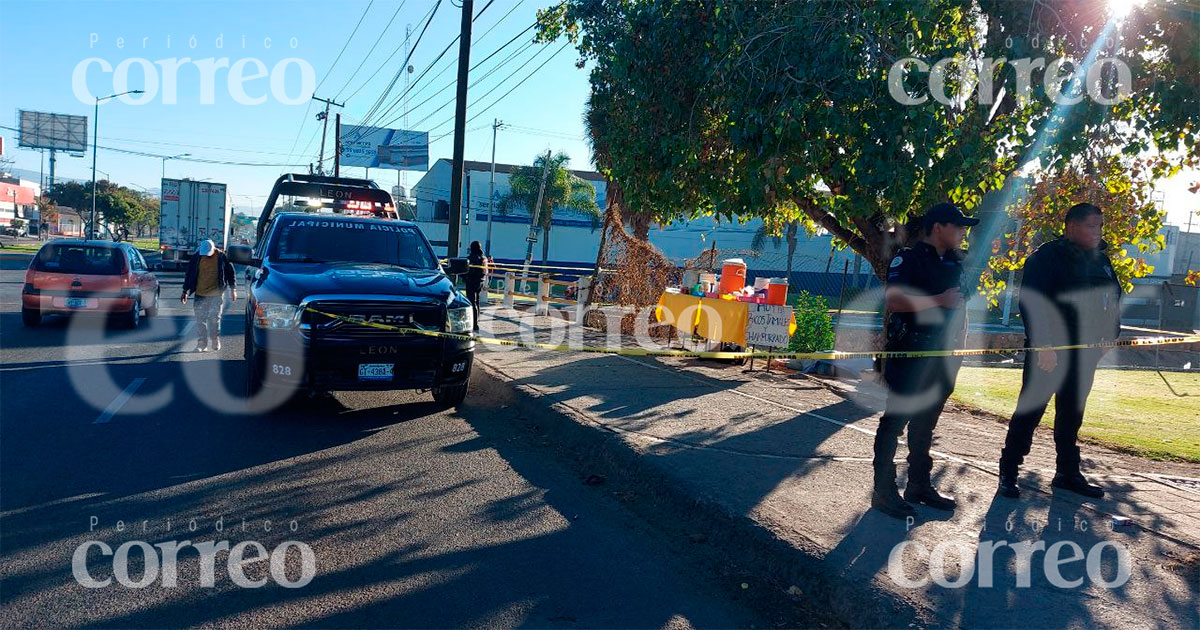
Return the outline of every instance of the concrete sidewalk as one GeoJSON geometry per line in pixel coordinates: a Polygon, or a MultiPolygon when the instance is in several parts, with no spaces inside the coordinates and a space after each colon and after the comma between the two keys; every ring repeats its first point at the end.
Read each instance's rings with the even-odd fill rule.
{"type": "MultiPolygon", "coordinates": [[[[780,586],[856,626],[1065,627],[1115,627],[1192,628],[1200,621],[1200,466],[1155,462],[1083,445],[1087,472],[1106,486],[1109,498],[1094,503],[1072,493],[1050,491],[1054,452],[1049,432],[1040,431],[1021,480],[1026,489],[1019,501],[995,497],[996,459],[1006,428],[996,420],[950,404],[936,431],[934,483],[960,501],[953,515],[919,506],[920,519],[910,525],[869,510],[872,441],[878,420],[879,391],[837,386],[798,375],[745,373],[745,367],[706,361],[492,348],[477,353],[477,366],[574,422],[611,438],[606,445],[630,452],[647,473],[774,544],[786,545],[771,570],[780,586]],[[1059,545],[1059,572],[1046,571],[1046,553],[1034,550],[1031,563],[1019,563],[1011,544],[1042,543],[1048,548],[1059,545]],[[1103,582],[1119,579],[1120,554],[1128,551],[1129,580],[1109,588],[1103,582]],[[889,572],[889,556],[906,540],[910,543],[889,572]],[[996,546],[990,567],[974,554],[996,546]],[[1133,524],[1112,529],[1113,515],[1129,516],[1133,524]],[[1086,556],[1073,563],[1071,542],[1086,556]]],[[[513,339],[521,329],[545,332],[550,320],[516,312],[487,309],[484,335],[513,339]]],[[[604,333],[583,331],[587,345],[603,345],[604,333]]]]}

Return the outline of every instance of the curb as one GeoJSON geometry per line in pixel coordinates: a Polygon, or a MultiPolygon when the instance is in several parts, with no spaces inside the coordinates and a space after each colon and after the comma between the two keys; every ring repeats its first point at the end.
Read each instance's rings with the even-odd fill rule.
{"type": "Polygon", "coordinates": [[[875,628],[925,626],[934,620],[931,612],[875,584],[838,575],[824,563],[824,551],[816,545],[795,545],[745,514],[734,513],[712,499],[699,495],[682,479],[645,457],[641,450],[622,439],[618,433],[591,419],[588,415],[510,377],[500,369],[478,360],[476,373],[488,382],[475,381],[475,387],[501,387],[512,392],[522,420],[545,417],[549,422],[534,423],[533,430],[542,433],[583,475],[598,474],[604,476],[609,489],[635,488],[641,504],[629,507],[656,527],[678,534],[681,539],[699,534],[707,547],[708,560],[721,567],[725,578],[755,585],[749,596],[759,605],[785,616],[777,626],[795,626],[797,617],[829,626],[868,627],[875,628]]]}

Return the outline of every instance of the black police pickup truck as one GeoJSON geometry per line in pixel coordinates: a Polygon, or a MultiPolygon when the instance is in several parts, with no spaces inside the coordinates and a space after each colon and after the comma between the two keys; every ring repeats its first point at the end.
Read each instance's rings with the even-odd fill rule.
{"type": "Polygon", "coordinates": [[[444,269],[426,236],[411,222],[397,220],[390,195],[367,180],[292,174],[279,178],[260,217],[256,247],[230,246],[231,261],[252,267],[246,310],[245,346],[247,399],[252,400],[288,399],[300,391],[429,389],[440,404],[457,407],[466,396],[474,349],[474,340],[399,332],[394,327],[471,335],[473,313],[467,298],[457,291],[451,276],[466,272],[466,259],[452,259],[444,269]],[[276,201],[291,199],[282,209],[304,210],[275,212],[276,201]]]}

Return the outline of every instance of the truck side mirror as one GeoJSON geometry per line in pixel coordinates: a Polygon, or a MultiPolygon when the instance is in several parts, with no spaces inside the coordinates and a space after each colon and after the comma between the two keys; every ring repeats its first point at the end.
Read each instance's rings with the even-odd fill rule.
{"type": "Polygon", "coordinates": [[[253,251],[250,247],[243,245],[233,245],[228,248],[228,257],[231,262],[238,264],[256,267],[261,266],[261,260],[254,258],[253,251]]]}
{"type": "Polygon", "coordinates": [[[448,260],[447,271],[447,275],[463,275],[469,272],[469,263],[467,258],[451,258],[448,260]]]}

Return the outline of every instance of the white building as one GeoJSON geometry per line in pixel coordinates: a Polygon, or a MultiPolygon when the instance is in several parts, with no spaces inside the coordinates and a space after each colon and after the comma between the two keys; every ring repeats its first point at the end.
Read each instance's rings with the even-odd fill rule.
{"type": "MultiPolygon", "coordinates": [[[[652,226],[649,236],[651,242],[675,262],[698,257],[715,243],[718,250],[745,257],[751,270],[782,272],[786,267],[786,245],[767,240],[760,258],[752,259],[741,253],[750,251],[754,236],[761,226],[760,219],[741,223],[720,222],[712,217],[652,226]]],[[[444,254],[447,240],[452,162],[444,158],[436,161],[422,178],[408,193],[415,202],[415,218],[440,254],[444,254]]],[[[590,266],[595,263],[601,233],[589,218],[567,208],[555,208],[552,222],[548,262],[555,265],[590,266]]],[[[489,196],[491,162],[466,161],[464,165],[463,205],[468,208],[460,234],[460,255],[474,239],[486,244],[488,215],[492,206],[489,196]]],[[[872,271],[849,250],[832,250],[829,235],[808,236],[802,232],[793,260],[795,272],[841,274],[847,261],[851,272],[874,276],[872,271]]],[[[497,214],[492,217],[492,255],[497,261],[512,262],[524,260],[529,232],[530,216],[526,210],[512,210],[507,215],[497,214]]],[[[575,175],[591,184],[596,189],[596,203],[601,209],[606,206],[606,182],[600,174],[592,171],[572,171],[575,175]]],[[[509,178],[518,166],[498,163],[496,167],[494,199],[498,199],[509,193],[509,178]]],[[[534,246],[534,262],[541,261],[541,241],[534,246]]]]}

